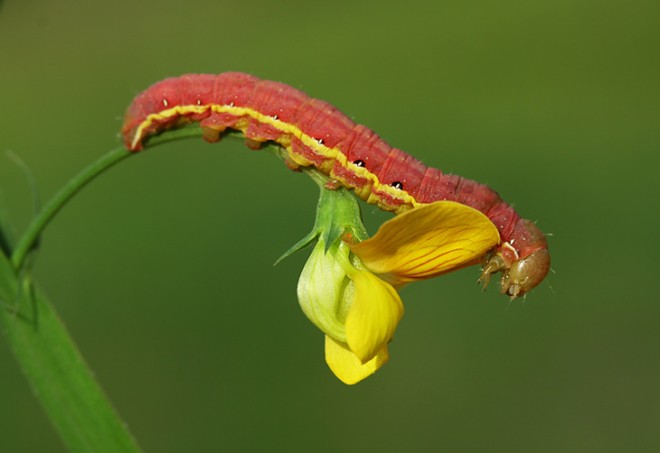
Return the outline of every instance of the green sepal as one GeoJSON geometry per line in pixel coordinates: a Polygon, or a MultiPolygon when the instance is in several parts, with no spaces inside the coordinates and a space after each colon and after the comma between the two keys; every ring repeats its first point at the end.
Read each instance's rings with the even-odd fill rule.
{"type": "Polygon", "coordinates": [[[291,247],[285,252],[274,262],[273,266],[275,266],[281,262],[281,261],[290,256],[294,253],[299,251],[311,245],[313,241],[317,238],[318,234],[314,229],[313,231],[306,235],[306,236],[291,247]]]}
{"type": "Polygon", "coordinates": [[[292,254],[309,246],[317,239],[322,239],[325,245],[325,251],[343,238],[347,233],[353,235],[358,242],[367,238],[366,230],[363,225],[359,205],[356,200],[346,188],[330,189],[326,187],[328,178],[311,169],[308,173],[320,188],[319,200],[317,206],[315,222],[312,231],[290,248],[276,260],[275,265],[292,254]]]}

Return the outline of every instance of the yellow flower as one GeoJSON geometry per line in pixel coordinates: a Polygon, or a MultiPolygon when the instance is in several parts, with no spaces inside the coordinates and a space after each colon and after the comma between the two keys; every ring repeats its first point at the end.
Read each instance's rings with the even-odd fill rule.
{"type": "Polygon", "coordinates": [[[477,262],[499,242],[499,233],[487,217],[478,211],[458,203],[442,201],[415,208],[384,223],[372,238],[357,242],[366,238],[355,200],[344,191],[322,190],[315,228],[308,236],[285,255],[301,248],[316,239],[317,243],[301,274],[298,285],[298,298],[304,313],[325,335],[325,355],[327,364],[336,376],[346,384],[355,384],[378,370],[388,359],[388,345],[403,314],[403,305],[395,288],[412,281],[433,277],[477,262]]]}
{"type": "Polygon", "coordinates": [[[326,334],[325,347],[327,364],[338,378],[347,384],[354,384],[373,373],[387,361],[387,346],[403,314],[403,305],[399,296],[392,286],[364,268],[343,241],[338,241],[327,250],[323,238],[319,239],[300,276],[298,287],[298,299],[304,313],[316,326],[326,334]]]}

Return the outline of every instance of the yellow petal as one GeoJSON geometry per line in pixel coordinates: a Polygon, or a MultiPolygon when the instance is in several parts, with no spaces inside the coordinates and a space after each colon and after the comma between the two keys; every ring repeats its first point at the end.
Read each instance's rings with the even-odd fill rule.
{"type": "Polygon", "coordinates": [[[493,223],[482,212],[459,203],[448,201],[440,201],[409,210],[384,223],[373,237],[350,247],[368,269],[397,285],[417,280],[429,278],[476,263],[493,247],[500,242],[499,234],[493,223]]]}
{"type": "Polygon", "coordinates": [[[389,357],[387,347],[385,344],[372,359],[364,364],[349,350],[343,344],[338,342],[326,335],[325,340],[325,354],[326,362],[331,370],[340,380],[346,384],[351,385],[359,382],[372,374],[388,361],[389,357]]]}
{"type": "Polygon", "coordinates": [[[349,273],[349,278],[353,281],[354,285],[353,301],[347,316],[345,324],[346,341],[350,349],[359,359],[363,363],[370,361],[392,338],[395,330],[403,314],[404,308],[398,293],[391,285],[366,270],[356,271],[349,273]]]}

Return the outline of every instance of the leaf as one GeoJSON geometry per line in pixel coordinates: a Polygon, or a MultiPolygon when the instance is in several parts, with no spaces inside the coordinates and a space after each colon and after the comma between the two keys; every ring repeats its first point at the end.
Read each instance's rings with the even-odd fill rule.
{"type": "Polygon", "coordinates": [[[6,255],[0,253],[0,329],[7,340],[34,393],[40,401],[64,442],[72,452],[139,452],[139,448],[97,383],[49,301],[27,278],[19,280],[6,255]]]}

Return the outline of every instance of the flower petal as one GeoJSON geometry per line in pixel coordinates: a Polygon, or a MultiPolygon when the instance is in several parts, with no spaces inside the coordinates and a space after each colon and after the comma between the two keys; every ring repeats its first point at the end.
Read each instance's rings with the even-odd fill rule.
{"type": "Polygon", "coordinates": [[[392,338],[404,311],[403,305],[397,292],[391,285],[366,270],[355,270],[348,275],[354,284],[354,299],[347,316],[345,325],[346,341],[350,349],[363,364],[370,361],[392,338]]]}
{"type": "Polygon", "coordinates": [[[307,318],[315,324],[322,331],[341,341],[345,341],[345,332],[344,323],[345,317],[342,294],[342,286],[346,278],[346,274],[342,266],[342,260],[337,258],[339,254],[348,256],[348,249],[342,244],[336,249],[326,251],[325,244],[320,238],[313,251],[305,265],[299,279],[297,290],[299,303],[307,318]]]}
{"type": "Polygon", "coordinates": [[[344,383],[350,385],[355,384],[359,382],[372,374],[388,361],[389,357],[388,352],[387,345],[384,345],[372,359],[366,363],[362,363],[346,346],[326,335],[325,340],[325,354],[326,362],[334,374],[344,383]]]}
{"type": "Polygon", "coordinates": [[[373,237],[360,243],[351,245],[352,250],[369,270],[380,275],[395,285],[432,277],[473,264],[483,257],[485,253],[499,243],[500,239],[499,233],[494,224],[480,211],[456,202],[446,201],[439,201],[409,210],[384,223],[373,237]]]}

